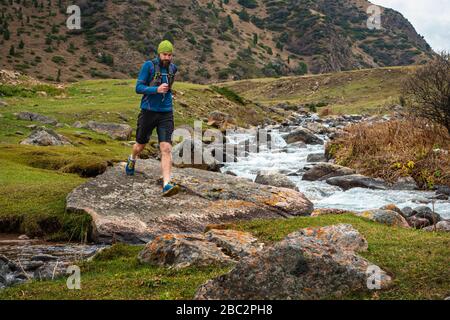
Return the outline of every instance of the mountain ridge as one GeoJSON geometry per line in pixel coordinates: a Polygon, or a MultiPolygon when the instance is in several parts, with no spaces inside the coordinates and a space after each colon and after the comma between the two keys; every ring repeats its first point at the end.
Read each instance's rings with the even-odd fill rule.
{"type": "Polygon", "coordinates": [[[69,2],[62,0],[1,0],[2,14],[0,18],[1,68],[17,70],[43,80],[69,82],[93,78],[125,78],[134,77],[143,61],[151,58],[159,40],[168,39],[175,43],[175,61],[180,67],[180,80],[199,83],[252,78],[323,73],[366,68],[424,63],[434,54],[430,47],[401,14],[391,9],[382,8],[382,30],[369,30],[366,25],[367,17],[366,9],[371,3],[364,0],[311,1],[307,0],[217,0],[213,1],[199,0],[183,1],[179,0],[157,1],[131,0],[98,1],[76,0],[69,3],[79,5],[81,12],[82,30],[70,30],[66,29],[66,9],[69,2]]]}

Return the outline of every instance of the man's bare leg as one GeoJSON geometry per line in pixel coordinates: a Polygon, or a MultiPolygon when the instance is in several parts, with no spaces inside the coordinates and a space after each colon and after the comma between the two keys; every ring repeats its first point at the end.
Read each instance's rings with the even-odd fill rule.
{"type": "Polygon", "coordinates": [[[135,160],[136,160],[139,155],[144,149],[146,145],[145,144],[141,144],[137,143],[133,145],[132,152],[132,159],[135,160]]]}
{"type": "Polygon", "coordinates": [[[170,143],[166,142],[161,142],[160,144],[161,158],[161,169],[163,177],[163,186],[170,182],[171,178],[172,164],[172,146],[170,143]]]}

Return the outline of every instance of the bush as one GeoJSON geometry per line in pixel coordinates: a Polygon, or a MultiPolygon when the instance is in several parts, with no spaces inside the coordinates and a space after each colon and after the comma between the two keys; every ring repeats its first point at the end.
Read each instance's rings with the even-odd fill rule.
{"type": "Polygon", "coordinates": [[[406,99],[409,111],[413,114],[430,120],[436,123],[443,125],[450,134],[450,54],[442,52],[439,56],[424,66],[419,67],[404,83],[402,89],[403,95],[406,99]]]}
{"type": "Polygon", "coordinates": [[[242,105],[245,105],[245,103],[244,99],[231,89],[224,87],[211,86],[210,88],[216,92],[224,96],[229,100],[242,105]]]}
{"type": "Polygon", "coordinates": [[[256,0],[238,0],[238,3],[244,7],[246,8],[253,9],[258,7],[258,2],[257,4],[256,0]]]}
{"type": "Polygon", "coordinates": [[[65,64],[65,60],[64,57],[60,56],[53,56],[51,60],[53,60],[51,61],[59,65],[64,64],[65,64]]]}
{"type": "Polygon", "coordinates": [[[423,189],[432,188],[438,184],[450,186],[450,158],[442,150],[450,150],[450,137],[445,128],[423,119],[415,118],[408,118],[403,120],[395,120],[370,124],[362,123],[352,125],[346,130],[346,134],[334,140],[326,146],[326,153],[336,159],[336,163],[356,169],[359,173],[370,176],[382,178],[389,182],[395,182],[401,176],[412,176],[423,189]]]}

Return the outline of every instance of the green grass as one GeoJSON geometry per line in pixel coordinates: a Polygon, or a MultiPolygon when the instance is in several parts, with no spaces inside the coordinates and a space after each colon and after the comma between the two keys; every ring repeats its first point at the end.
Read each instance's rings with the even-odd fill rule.
{"type": "Polygon", "coordinates": [[[335,73],[292,77],[268,78],[234,81],[219,84],[234,91],[245,98],[250,98],[254,101],[270,105],[286,102],[299,105],[315,104],[324,102],[328,104],[326,108],[330,108],[334,114],[371,113],[386,112],[384,108],[398,103],[401,89],[401,80],[413,69],[410,67],[390,67],[386,68],[368,69],[335,73]]]}
{"type": "MultiPolygon", "coordinates": [[[[239,230],[250,231],[262,241],[268,243],[281,240],[286,235],[301,228],[313,226],[323,226],[340,223],[350,223],[364,235],[369,244],[369,250],[361,255],[382,268],[394,277],[394,284],[389,290],[352,294],[345,299],[442,299],[450,295],[450,235],[443,233],[430,233],[423,231],[390,227],[369,221],[350,215],[330,215],[317,217],[301,217],[290,219],[264,220],[238,223],[229,226],[239,230]]],[[[0,293],[0,299],[191,299],[199,285],[211,278],[227,272],[228,268],[211,267],[207,268],[190,268],[180,271],[140,264],[136,257],[142,247],[117,245],[105,251],[94,261],[81,263],[81,290],[77,291],[67,290],[64,278],[53,281],[36,281],[9,288],[0,293]]]]}

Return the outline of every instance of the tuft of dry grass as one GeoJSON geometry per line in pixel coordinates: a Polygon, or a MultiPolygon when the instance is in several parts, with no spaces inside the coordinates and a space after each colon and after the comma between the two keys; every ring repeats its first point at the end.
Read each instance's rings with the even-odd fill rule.
{"type": "Polygon", "coordinates": [[[385,122],[371,123],[360,123],[348,127],[345,134],[329,143],[327,147],[327,154],[336,159],[336,163],[356,169],[359,173],[374,177],[380,177],[389,182],[394,182],[400,177],[409,176],[413,177],[420,187],[426,189],[441,184],[450,186],[450,137],[446,129],[441,126],[422,119],[409,117],[401,120],[393,120],[385,122]]]}

